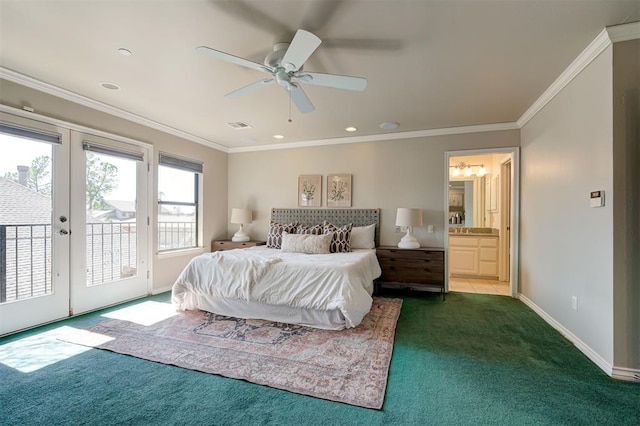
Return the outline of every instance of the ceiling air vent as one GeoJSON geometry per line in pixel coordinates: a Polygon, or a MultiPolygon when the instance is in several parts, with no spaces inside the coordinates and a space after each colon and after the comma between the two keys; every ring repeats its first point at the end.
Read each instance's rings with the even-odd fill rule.
{"type": "Polygon", "coordinates": [[[231,122],[227,123],[228,126],[232,128],[237,130],[240,129],[248,129],[252,127],[246,123],[239,121],[235,121],[237,122],[231,122]]]}

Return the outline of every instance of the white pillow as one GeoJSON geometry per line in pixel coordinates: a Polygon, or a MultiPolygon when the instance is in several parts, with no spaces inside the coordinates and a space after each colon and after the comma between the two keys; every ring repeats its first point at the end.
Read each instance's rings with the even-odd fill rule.
{"type": "Polygon", "coordinates": [[[282,233],[282,241],[281,248],[282,252],[313,254],[326,254],[330,253],[330,247],[333,237],[333,233],[330,233],[322,235],[300,234],[291,234],[286,231],[282,233]]]}
{"type": "Polygon", "coordinates": [[[350,243],[352,249],[371,249],[375,248],[375,223],[370,225],[361,227],[353,227],[351,233],[351,245],[350,243]]]}

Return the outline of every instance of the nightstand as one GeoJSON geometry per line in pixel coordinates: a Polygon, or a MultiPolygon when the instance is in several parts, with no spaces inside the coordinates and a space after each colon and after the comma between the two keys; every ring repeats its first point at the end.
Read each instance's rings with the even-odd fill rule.
{"type": "Polygon", "coordinates": [[[211,242],[211,252],[226,250],[239,249],[257,246],[264,245],[267,243],[264,241],[256,241],[238,242],[234,242],[230,240],[215,240],[211,242]]]}
{"type": "Polygon", "coordinates": [[[438,288],[442,295],[442,299],[445,300],[445,252],[443,248],[431,248],[425,247],[414,249],[403,249],[392,246],[381,246],[376,249],[376,254],[382,270],[382,276],[376,281],[375,289],[379,291],[379,282],[399,283],[401,288],[414,289],[423,287],[438,288]]]}

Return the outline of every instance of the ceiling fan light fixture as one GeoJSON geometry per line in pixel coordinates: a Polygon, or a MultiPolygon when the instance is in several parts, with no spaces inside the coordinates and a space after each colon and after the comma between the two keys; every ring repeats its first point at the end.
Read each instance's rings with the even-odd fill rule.
{"type": "Polygon", "coordinates": [[[395,122],[385,122],[381,124],[380,125],[379,127],[386,130],[391,130],[396,128],[399,127],[399,123],[395,122]]]}

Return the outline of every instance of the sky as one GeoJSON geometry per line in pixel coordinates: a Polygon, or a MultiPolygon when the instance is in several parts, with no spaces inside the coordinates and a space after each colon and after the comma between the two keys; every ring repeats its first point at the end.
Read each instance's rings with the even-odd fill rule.
{"type": "MultiPolygon", "coordinates": [[[[43,155],[51,157],[53,145],[46,143],[0,134],[0,176],[4,176],[5,172],[16,172],[18,165],[30,166],[34,158],[43,155]]],[[[193,201],[193,174],[162,166],[159,178],[159,191],[164,192],[163,200],[174,201],[193,201]]],[[[97,154],[102,161],[111,163],[118,168],[119,183],[117,188],[104,196],[106,200],[135,200],[135,189],[136,173],[134,161],[101,154],[97,154]]]]}

